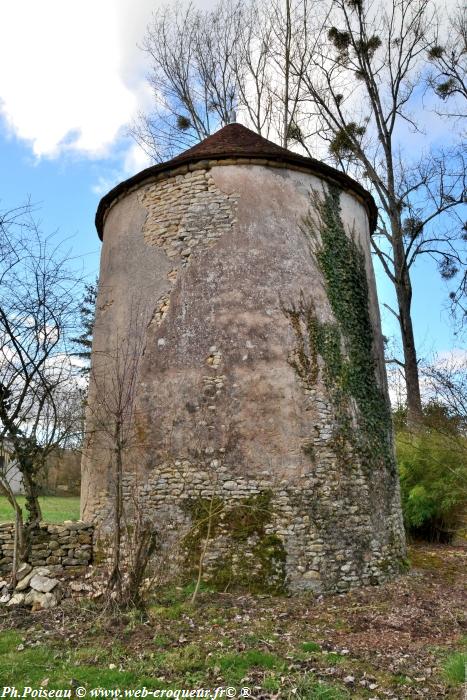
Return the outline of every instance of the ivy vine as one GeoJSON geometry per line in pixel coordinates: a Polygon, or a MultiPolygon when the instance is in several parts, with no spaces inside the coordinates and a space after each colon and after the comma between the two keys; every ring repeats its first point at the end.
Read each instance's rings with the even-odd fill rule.
{"type": "Polygon", "coordinates": [[[318,355],[322,358],[324,365],[324,381],[329,391],[340,427],[339,438],[356,448],[367,466],[382,458],[391,471],[395,470],[391,440],[391,417],[387,397],[376,381],[377,369],[373,346],[374,333],[368,305],[369,291],[363,252],[354,239],[346,233],[341,217],[340,190],[332,186],[322,195],[312,192],[312,208],[303,223],[303,229],[323,276],[330,305],[335,319],[333,323],[321,322],[317,317],[312,301],[306,302],[302,294],[299,305],[284,310],[290,321],[296,337],[296,351],[289,361],[305,384],[311,388],[316,382],[318,375],[318,355]],[[359,431],[355,436],[351,423],[351,400],[358,408],[359,431]]]}

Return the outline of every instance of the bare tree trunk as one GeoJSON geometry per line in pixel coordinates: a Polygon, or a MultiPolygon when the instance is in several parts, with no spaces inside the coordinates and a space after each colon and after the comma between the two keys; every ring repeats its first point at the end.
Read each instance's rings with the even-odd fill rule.
{"type": "Polygon", "coordinates": [[[9,503],[15,511],[15,522],[14,543],[11,579],[12,584],[15,586],[18,567],[19,562],[25,560],[25,537],[22,511],[7,480],[1,477],[0,478],[0,490],[4,495],[9,503]]]}
{"type": "Polygon", "coordinates": [[[405,286],[400,285],[397,289],[397,293],[399,309],[399,318],[404,356],[404,363],[407,398],[407,417],[409,425],[414,426],[419,425],[423,419],[418,368],[418,365],[410,306],[410,295],[405,286]]]}
{"type": "MultiPolygon", "coordinates": [[[[394,270],[396,282],[395,288],[398,304],[398,314],[404,358],[404,366],[407,400],[407,419],[410,426],[415,427],[421,424],[423,417],[419,378],[418,363],[415,342],[411,309],[412,299],[412,286],[409,271],[406,262],[406,257],[400,230],[393,233],[394,270]]],[[[398,225],[393,222],[393,231],[398,225]]]]}
{"type": "Polygon", "coordinates": [[[117,599],[121,602],[122,592],[121,548],[122,533],[123,501],[122,479],[123,475],[123,464],[121,438],[121,425],[118,419],[115,425],[115,447],[114,451],[115,457],[115,499],[114,522],[113,561],[111,576],[110,574],[108,585],[109,590],[115,590],[117,594],[117,599]]]}
{"type": "Polygon", "coordinates": [[[26,509],[28,511],[27,524],[29,528],[36,528],[42,519],[42,514],[39,499],[39,486],[35,477],[30,472],[30,468],[22,470],[23,483],[25,491],[26,509]]]}
{"type": "Polygon", "coordinates": [[[21,508],[16,502],[15,515],[14,546],[13,553],[13,557],[11,577],[11,582],[14,587],[17,581],[17,572],[19,563],[24,560],[25,539],[24,538],[24,527],[21,508]]]}
{"type": "Polygon", "coordinates": [[[142,587],[147,570],[158,544],[157,533],[152,524],[145,521],[143,513],[144,512],[138,497],[134,498],[135,513],[134,514],[134,524],[132,530],[126,524],[126,534],[129,548],[127,557],[128,561],[128,579],[122,593],[122,601],[125,606],[129,607],[133,606],[144,610],[145,602],[142,587]]]}
{"type": "Polygon", "coordinates": [[[201,550],[198,568],[198,574],[196,583],[195,588],[193,592],[191,600],[191,604],[194,605],[198,594],[202,579],[202,576],[204,568],[204,562],[209,544],[211,535],[213,513],[214,497],[214,493],[213,493],[210,500],[207,524],[207,531],[205,540],[204,545],[201,550]]]}
{"type": "Polygon", "coordinates": [[[286,0],[286,16],[285,39],[284,72],[285,83],[284,86],[284,107],[283,118],[284,122],[283,127],[283,133],[282,144],[284,148],[287,148],[288,143],[289,125],[289,94],[290,72],[290,60],[291,38],[291,23],[290,0],[286,0]]]}
{"type": "Polygon", "coordinates": [[[24,529],[24,541],[23,554],[26,561],[30,558],[33,541],[33,532],[37,529],[42,518],[41,508],[39,502],[39,488],[36,479],[30,475],[28,471],[22,472],[25,495],[27,515],[26,523],[24,529]]]}

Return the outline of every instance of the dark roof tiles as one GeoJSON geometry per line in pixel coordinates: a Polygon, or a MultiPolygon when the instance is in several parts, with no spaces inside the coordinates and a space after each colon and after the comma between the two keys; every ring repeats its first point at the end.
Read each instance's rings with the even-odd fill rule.
{"type": "Polygon", "coordinates": [[[225,126],[214,134],[169,161],[152,166],[120,183],[101,199],[96,214],[96,227],[100,238],[102,239],[105,214],[115,199],[134,187],[153,176],[186,164],[208,159],[217,160],[232,158],[266,159],[304,168],[317,175],[336,182],[342,187],[355,193],[365,202],[369,215],[371,232],[376,228],[377,209],[372,196],[358,183],[347,175],[320,161],[300,155],[277,145],[238,123],[233,123],[225,126]]]}
{"type": "Polygon", "coordinates": [[[266,139],[255,132],[238,123],[233,123],[227,125],[175,158],[174,161],[196,158],[201,158],[221,156],[227,153],[247,157],[257,156],[265,158],[270,156],[287,157],[291,152],[266,139]]]}

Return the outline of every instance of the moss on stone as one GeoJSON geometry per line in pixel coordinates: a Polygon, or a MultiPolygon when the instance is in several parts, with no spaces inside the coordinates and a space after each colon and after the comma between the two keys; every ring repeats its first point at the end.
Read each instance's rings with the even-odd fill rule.
{"type": "Polygon", "coordinates": [[[224,502],[221,498],[214,495],[212,498],[205,498],[201,497],[184,500],[182,504],[183,509],[190,515],[193,525],[193,529],[197,530],[200,540],[207,536],[210,520],[210,531],[211,537],[215,535],[221,521],[222,514],[224,510],[224,502]]]}
{"type": "Polygon", "coordinates": [[[271,509],[272,491],[268,490],[252,495],[229,507],[224,516],[224,524],[230,537],[235,540],[240,541],[245,541],[254,535],[264,537],[265,533],[265,527],[271,520],[271,509]]]}
{"type": "Polygon", "coordinates": [[[97,566],[98,565],[103,564],[106,560],[107,556],[108,556],[105,551],[104,548],[99,547],[95,547],[93,553],[93,564],[97,566]]]}
{"type": "Polygon", "coordinates": [[[182,548],[185,553],[185,564],[190,575],[199,565],[202,542],[207,536],[209,530],[211,539],[217,534],[221,520],[221,515],[224,509],[224,502],[218,497],[213,496],[212,498],[193,498],[184,500],[181,506],[190,517],[192,525],[189,531],[182,540],[182,548]]]}
{"type": "Polygon", "coordinates": [[[253,549],[254,556],[261,565],[260,569],[256,575],[250,578],[248,587],[250,591],[257,593],[264,592],[279,594],[285,592],[286,566],[286,554],[283,542],[277,535],[269,534],[262,537],[253,549]]]}
{"type": "Polygon", "coordinates": [[[267,525],[271,522],[273,513],[271,508],[272,492],[267,490],[229,504],[218,497],[209,498],[191,499],[185,502],[185,510],[190,513],[192,524],[190,531],[184,538],[183,545],[187,573],[192,576],[198,569],[202,546],[208,534],[209,518],[211,518],[210,537],[213,543],[206,548],[208,556],[210,546],[216,551],[216,537],[224,536],[228,542],[228,552],[218,556],[214,564],[209,565],[205,576],[211,586],[218,590],[235,589],[246,589],[251,592],[282,593],[285,589],[285,568],[286,554],[282,540],[276,535],[267,531],[267,525]]]}
{"type": "Polygon", "coordinates": [[[285,568],[286,556],[285,549],[282,541],[277,535],[267,534],[250,548],[251,557],[245,557],[241,551],[239,557],[234,561],[232,554],[228,557],[219,558],[214,566],[209,570],[208,579],[210,586],[219,591],[244,589],[251,593],[267,593],[277,595],[285,592],[285,580],[286,572],[285,568]],[[251,560],[253,566],[248,565],[251,560]]]}
{"type": "Polygon", "coordinates": [[[409,559],[406,557],[398,557],[396,560],[396,564],[400,573],[406,573],[410,570],[411,566],[409,559]]]}
{"type": "Polygon", "coordinates": [[[304,444],[303,444],[301,449],[303,453],[307,456],[313,464],[316,460],[316,455],[313,443],[312,442],[308,442],[304,444]]]}

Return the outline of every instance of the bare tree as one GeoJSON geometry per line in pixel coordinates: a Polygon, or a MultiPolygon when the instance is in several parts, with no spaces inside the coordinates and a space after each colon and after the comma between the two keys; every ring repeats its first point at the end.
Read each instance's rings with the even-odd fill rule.
{"type": "MultiPolygon", "coordinates": [[[[463,5],[458,5],[454,13],[447,13],[447,29],[443,32],[437,27],[427,43],[427,53],[431,66],[427,76],[427,86],[445,103],[449,102],[449,107],[444,110],[437,109],[438,114],[447,118],[458,120],[465,133],[464,119],[466,115],[467,85],[467,8],[463,5]]],[[[456,278],[457,283],[450,293],[451,311],[459,330],[464,331],[467,318],[467,270],[465,266],[460,266],[456,262],[446,268],[449,274],[455,269],[459,274],[450,276],[456,278]]],[[[463,222],[463,239],[467,240],[467,224],[463,222]]]]}
{"type": "Polygon", "coordinates": [[[411,266],[423,252],[436,257],[445,276],[454,272],[453,261],[463,257],[455,247],[462,239],[459,227],[456,232],[445,217],[465,198],[465,165],[461,154],[432,153],[412,164],[401,150],[400,131],[405,126],[417,130],[419,126],[410,109],[423,80],[426,63],[427,28],[434,20],[433,8],[429,0],[393,0],[385,6],[364,0],[334,0],[328,20],[323,23],[321,37],[312,53],[303,80],[307,96],[314,104],[314,117],[337,165],[368,182],[381,208],[376,237],[372,238],[373,249],[394,286],[397,299],[397,309],[393,310],[400,327],[404,357],[403,361],[410,421],[416,423],[422,419],[422,411],[417,356],[412,318],[412,290],[411,266]]]}
{"type": "Polygon", "coordinates": [[[431,67],[427,76],[427,84],[436,94],[442,100],[446,102],[452,98],[459,98],[455,101],[460,111],[452,110],[443,115],[463,118],[467,115],[465,110],[467,97],[467,9],[465,5],[458,5],[454,13],[447,13],[447,31],[442,35],[438,27],[427,45],[427,52],[431,67]]]}
{"type": "Polygon", "coordinates": [[[285,149],[291,146],[303,150],[312,157],[311,139],[316,135],[316,120],[309,117],[310,104],[307,98],[304,80],[311,56],[316,52],[321,28],[327,17],[328,10],[314,0],[273,0],[265,9],[271,29],[271,40],[268,48],[269,60],[274,68],[269,79],[270,89],[274,102],[273,110],[277,139],[285,149]]]}
{"type": "MultiPolygon", "coordinates": [[[[458,283],[455,288],[451,291],[449,295],[451,303],[451,311],[452,315],[455,320],[458,333],[462,334],[465,330],[467,323],[467,269],[464,268],[463,272],[461,272],[460,279],[458,279],[458,283]]],[[[466,230],[464,226],[464,231],[466,230]]]]}
{"type": "MultiPolygon", "coordinates": [[[[322,4],[307,0],[275,0],[267,5],[259,1],[253,4],[239,1],[237,5],[223,2],[208,14],[189,7],[178,21],[181,8],[163,11],[147,36],[146,48],[153,60],[153,86],[155,95],[171,95],[169,112],[183,132],[183,142],[171,140],[172,152],[201,139],[225,120],[234,105],[257,132],[310,154],[325,144],[333,164],[369,184],[381,211],[376,234],[372,240],[374,252],[395,288],[398,306],[393,311],[400,327],[410,420],[415,423],[422,419],[418,360],[412,320],[412,268],[422,254],[434,259],[443,277],[456,285],[451,293],[452,304],[462,311],[465,298],[465,231],[458,215],[458,205],[465,201],[465,164],[462,148],[430,149],[413,159],[408,158],[402,135],[408,131],[421,132],[421,97],[429,73],[434,84],[441,79],[428,71],[449,55],[456,68],[456,94],[462,91],[461,71],[465,56],[461,47],[441,51],[434,0],[392,0],[388,5],[374,0],[328,0],[322,4]],[[223,76],[222,89],[214,90],[211,76],[223,76]],[[198,60],[204,46],[209,60],[198,60]],[[196,104],[205,112],[190,112],[196,104]]],[[[159,118],[157,133],[150,124],[153,154],[159,159],[168,153],[155,147],[171,135],[166,118],[159,118]]],[[[465,22],[458,28],[463,37],[465,22]]]]}
{"type": "Polygon", "coordinates": [[[164,160],[204,139],[222,124],[228,123],[237,98],[236,77],[232,67],[234,47],[240,18],[241,6],[223,1],[211,11],[207,12],[196,9],[193,5],[178,2],[174,4],[168,4],[156,10],[147,29],[142,48],[148,54],[151,64],[148,80],[153,92],[153,110],[151,114],[141,114],[132,129],[133,137],[156,162],[164,160]]]}
{"type": "Polygon", "coordinates": [[[90,399],[87,419],[86,438],[87,448],[92,456],[93,444],[99,443],[98,454],[109,460],[109,472],[112,476],[112,525],[111,568],[107,583],[108,590],[113,593],[117,603],[124,606],[141,605],[141,589],[146,569],[157,546],[156,530],[146,517],[136,473],[130,490],[124,493],[124,477],[131,472],[130,466],[138,460],[139,451],[145,447],[135,433],[135,400],[138,376],[145,343],[148,318],[141,304],[134,302],[131,306],[128,325],[124,333],[117,337],[113,346],[104,350],[94,347],[92,367],[90,375],[90,399]]]}
{"type": "Polygon", "coordinates": [[[40,478],[50,452],[72,440],[81,423],[77,415],[75,398],[79,399],[80,390],[76,380],[76,371],[68,353],[68,338],[75,324],[77,309],[76,296],[81,281],[79,274],[69,268],[69,252],[55,242],[54,237],[45,237],[40,231],[32,215],[32,209],[29,204],[16,210],[4,213],[0,219],[0,443],[8,442],[14,455],[16,466],[21,475],[26,497],[27,519],[25,533],[22,532],[22,514],[6,479],[2,479],[2,490],[15,510],[21,556],[27,556],[31,533],[41,520],[41,511],[38,498],[40,478]]]}
{"type": "Polygon", "coordinates": [[[443,358],[436,358],[422,367],[422,374],[428,399],[439,405],[444,406],[448,415],[456,422],[456,428],[465,437],[467,429],[467,362],[465,357],[452,356],[443,358]]]}
{"type": "Polygon", "coordinates": [[[139,484],[135,483],[127,495],[126,504],[122,506],[122,523],[125,542],[123,548],[125,562],[124,567],[125,571],[121,583],[121,587],[116,596],[117,602],[124,607],[144,608],[145,600],[144,593],[149,591],[144,591],[147,573],[153,563],[153,558],[158,550],[159,540],[157,531],[144,507],[144,500],[141,496],[141,489],[139,484]]]}
{"type": "MultiPolygon", "coordinates": [[[[10,464],[3,458],[0,463],[0,492],[5,498],[15,513],[14,530],[14,542],[12,568],[11,574],[12,584],[15,585],[17,578],[17,572],[20,561],[24,554],[25,550],[23,513],[11,485],[12,474],[16,471],[16,466],[14,461],[10,464]]],[[[6,447],[4,442],[3,447],[6,447]]]]}
{"type": "Polygon", "coordinates": [[[270,15],[265,15],[259,2],[239,4],[237,12],[237,30],[234,47],[230,60],[231,67],[236,79],[236,105],[243,119],[258,133],[268,138],[272,132],[276,108],[275,103],[276,99],[272,88],[273,72],[270,49],[273,39],[273,26],[270,15]]]}
{"type": "Polygon", "coordinates": [[[317,4],[311,0],[275,0],[267,5],[259,0],[221,0],[212,10],[202,11],[189,4],[167,5],[155,12],[142,45],[152,64],[148,78],[154,97],[154,108],[152,114],[141,114],[131,131],[134,137],[155,161],[163,160],[205,138],[222,125],[230,122],[237,111],[256,132],[280,142],[285,146],[294,142],[307,150],[309,120],[302,120],[302,75],[315,39],[315,21],[311,7],[317,4]],[[292,72],[292,64],[301,71],[292,72]]]}

